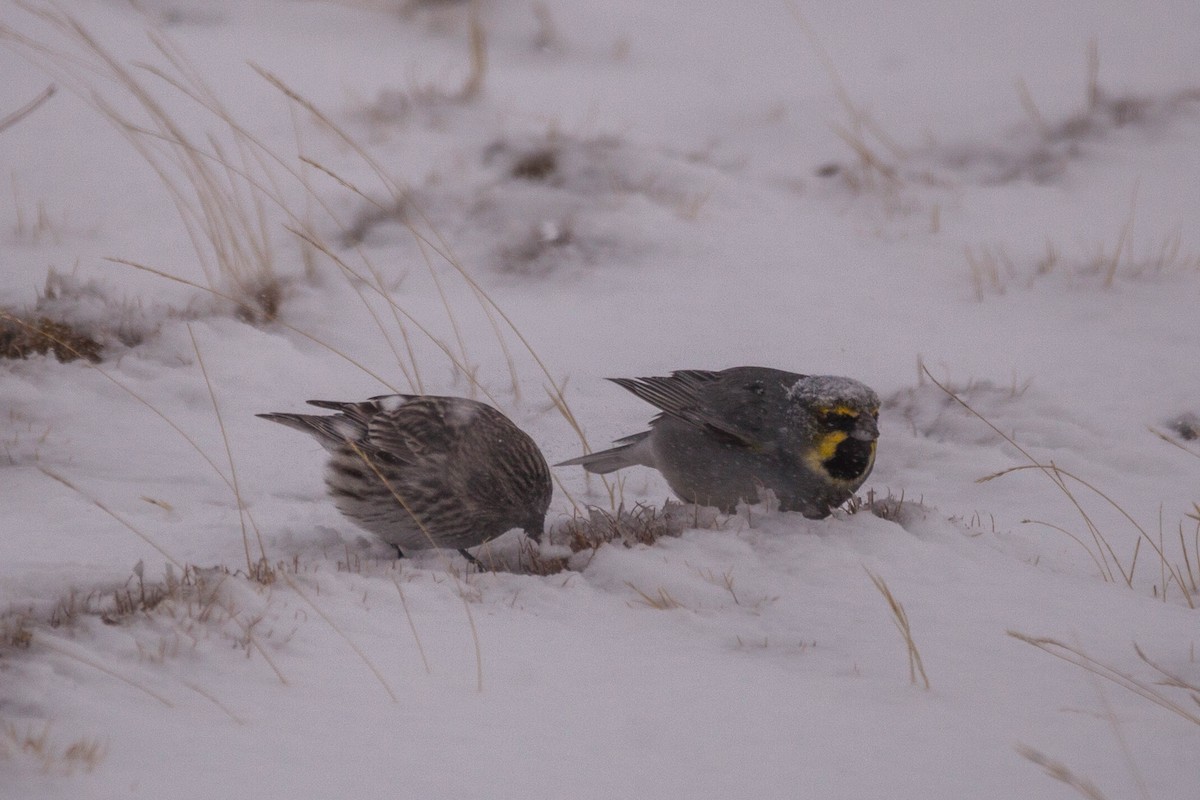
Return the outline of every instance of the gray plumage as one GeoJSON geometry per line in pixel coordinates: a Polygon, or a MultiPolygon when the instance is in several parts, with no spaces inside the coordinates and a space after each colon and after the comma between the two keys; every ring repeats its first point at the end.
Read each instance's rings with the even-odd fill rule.
{"type": "Polygon", "coordinates": [[[870,388],[855,380],[834,376],[809,376],[763,367],[736,367],[720,371],[682,370],[668,376],[611,380],[662,411],[650,424],[650,430],[617,440],[617,447],[562,462],[557,466],[578,465],[599,475],[637,464],[658,470],[681,499],[732,511],[740,501],[757,502],[760,488],[772,489],[783,510],[799,511],[810,518],[823,518],[849,497],[868,477],[875,460],[879,398],[870,388]]]}
{"type": "Polygon", "coordinates": [[[529,536],[539,540],[553,490],[548,466],[534,441],[490,405],[459,397],[387,395],[356,403],[308,401],[311,405],[339,412],[331,415],[272,413],[257,415],[312,434],[330,454],[325,480],[335,505],[344,515],[402,552],[433,547],[460,549],[474,547],[513,528],[522,528],[529,536]]]}

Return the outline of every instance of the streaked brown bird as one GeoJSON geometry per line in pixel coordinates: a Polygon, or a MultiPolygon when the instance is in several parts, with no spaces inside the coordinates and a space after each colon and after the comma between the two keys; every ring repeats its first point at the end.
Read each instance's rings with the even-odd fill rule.
{"type": "Polygon", "coordinates": [[[859,381],[837,376],[809,376],[763,367],[736,367],[720,371],[682,370],[668,376],[611,380],[662,411],[650,424],[650,430],[619,439],[615,448],[571,459],[556,466],[580,465],[592,473],[603,474],[638,464],[658,470],[678,496],[687,502],[717,506],[729,514],[740,501],[757,502],[760,488],[773,490],[783,510],[798,511],[811,518],[825,518],[863,483],[873,468],[879,431],[877,424],[880,401],[876,393],[859,381]]]}
{"type": "Polygon", "coordinates": [[[553,490],[547,463],[534,441],[494,407],[467,398],[420,395],[384,395],[362,402],[307,401],[311,405],[339,412],[331,415],[268,413],[256,415],[311,434],[330,453],[325,482],[337,508],[352,521],[395,547],[402,558],[406,551],[430,548],[454,548],[474,563],[479,563],[466,551],[515,527],[539,541],[553,490]]]}

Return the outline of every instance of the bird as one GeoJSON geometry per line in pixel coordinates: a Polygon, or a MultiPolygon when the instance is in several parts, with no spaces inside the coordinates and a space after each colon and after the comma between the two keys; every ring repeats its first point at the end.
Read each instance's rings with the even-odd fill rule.
{"type": "Polygon", "coordinates": [[[330,453],[324,481],[340,513],[395,548],[400,558],[408,551],[432,548],[456,549],[477,567],[480,563],[466,550],[517,527],[539,542],[552,494],[550,470],[537,444],[501,412],[482,402],[460,397],[394,394],[374,397],[362,402],[307,401],[310,405],[338,412],[333,414],[264,413],[256,415],[311,434],[330,453]]]}
{"type": "Polygon", "coordinates": [[[663,475],[673,492],[686,502],[717,507],[731,514],[739,502],[757,503],[761,489],[772,489],[783,511],[797,511],[812,519],[824,518],[850,497],[869,475],[875,462],[880,401],[876,393],[864,384],[847,377],[799,374],[766,367],[740,366],[722,370],[678,370],[665,377],[609,379],[660,410],[646,431],[616,440],[614,448],[570,459],[555,466],[581,465],[590,473],[605,474],[636,464],[653,468],[663,475]]]}

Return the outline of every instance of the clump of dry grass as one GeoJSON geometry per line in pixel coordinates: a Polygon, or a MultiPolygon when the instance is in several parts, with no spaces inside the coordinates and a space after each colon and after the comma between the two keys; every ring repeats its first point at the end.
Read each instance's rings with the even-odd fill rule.
{"type": "Polygon", "coordinates": [[[1127,94],[1113,94],[1105,90],[1100,83],[1100,57],[1097,42],[1093,39],[1089,43],[1086,53],[1086,76],[1083,102],[1079,109],[1058,122],[1052,123],[1041,113],[1023,80],[1017,80],[1021,104],[1041,136],[1046,142],[1075,141],[1105,135],[1114,129],[1134,125],[1149,124],[1186,111],[1200,101],[1200,90],[1193,89],[1174,92],[1161,99],[1127,94]]]}
{"type": "Polygon", "coordinates": [[[133,347],[144,341],[166,318],[186,318],[186,313],[163,308],[147,310],[138,303],[118,297],[102,283],[82,280],[71,274],[51,269],[33,304],[19,309],[0,309],[0,358],[22,359],[37,355],[51,354],[63,362],[81,359],[97,364],[118,347],[133,347]]]}
{"type": "Polygon", "coordinates": [[[1133,239],[1134,210],[1131,203],[1129,215],[1116,232],[1113,244],[1099,243],[1074,255],[1065,255],[1057,244],[1047,238],[1044,254],[1037,258],[1017,259],[1011,256],[1003,245],[984,245],[966,248],[965,252],[974,298],[981,303],[988,297],[1004,295],[1012,286],[1029,291],[1039,282],[1057,275],[1070,282],[1111,289],[1118,280],[1131,281],[1183,274],[1200,273],[1200,255],[1184,251],[1182,243],[1182,226],[1177,226],[1149,248],[1135,250],[1133,239]]]}
{"type": "Polygon", "coordinates": [[[531,181],[540,182],[552,180],[559,172],[559,151],[551,142],[547,145],[519,155],[510,168],[510,175],[515,178],[531,181]]]}
{"type": "Polygon", "coordinates": [[[651,546],[664,537],[678,538],[685,530],[697,528],[715,528],[720,517],[716,509],[667,500],[661,507],[639,504],[631,508],[619,507],[614,513],[588,506],[586,515],[579,513],[546,535],[555,545],[565,545],[570,553],[562,553],[561,548],[546,548],[545,552],[529,541],[522,545],[518,570],[539,575],[555,574],[569,569],[573,555],[590,551],[592,556],[603,546],[618,543],[626,547],[641,545],[651,546]]]}
{"type": "Polygon", "coordinates": [[[488,71],[488,32],[484,23],[481,5],[477,0],[461,3],[451,3],[444,0],[409,0],[402,13],[408,16],[422,8],[433,13],[426,14],[426,22],[438,35],[455,36],[465,34],[467,49],[467,71],[460,84],[440,79],[430,80],[414,77],[401,89],[385,89],[364,109],[365,120],[377,126],[395,126],[423,113],[435,117],[447,108],[476,101],[483,92],[488,71]]]}
{"type": "Polygon", "coordinates": [[[789,2],[789,8],[798,26],[815,51],[846,117],[846,122],[833,124],[833,131],[857,156],[857,163],[850,168],[837,164],[828,164],[820,167],[817,174],[821,177],[841,177],[852,190],[859,191],[883,190],[890,193],[903,185],[896,163],[904,159],[904,152],[863,107],[852,99],[832,58],[821,42],[815,30],[801,12],[797,3],[789,2]]]}
{"type": "Polygon", "coordinates": [[[635,602],[640,605],[644,605],[659,610],[671,610],[685,607],[674,598],[664,587],[660,587],[652,593],[647,593],[632,583],[627,581],[626,586],[635,592],[638,598],[635,602]]]}
{"type": "Polygon", "coordinates": [[[1134,235],[1136,217],[1138,186],[1135,182],[1130,196],[1128,213],[1116,232],[1112,246],[1101,243],[1075,257],[1064,256],[1056,244],[1047,238],[1043,256],[1027,267],[1019,268],[1003,247],[981,247],[978,256],[973,248],[967,247],[966,254],[977,301],[982,302],[987,293],[1003,294],[1010,282],[1018,282],[1025,288],[1031,288],[1036,281],[1057,274],[1069,279],[1098,283],[1105,289],[1111,289],[1117,279],[1132,280],[1156,277],[1179,272],[1200,272],[1200,256],[1184,251],[1182,243],[1183,225],[1178,225],[1152,247],[1140,253],[1135,252],[1134,235]]]}
{"type": "Polygon", "coordinates": [[[874,489],[869,489],[865,496],[854,495],[842,506],[848,514],[869,513],[879,518],[895,522],[900,520],[909,507],[915,505],[910,501],[906,501],[904,493],[896,495],[889,491],[885,496],[878,496],[874,489]]]}
{"type": "MultiPolygon", "coordinates": [[[[157,664],[194,646],[215,631],[249,653],[258,652],[283,685],[288,682],[260,641],[259,627],[265,612],[252,610],[238,594],[236,583],[245,576],[223,567],[201,568],[189,565],[179,570],[169,563],[161,580],[147,579],[140,561],[129,578],[120,585],[68,591],[55,603],[36,609],[13,610],[0,615],[0,657],[18,650],[52,652],[96,670],[137,689],[170,707],[174,705],[168,698],[132,677],[119,672],[78,644],[55,633],[62,629],[71,629],[92,618],[108,626],[132,626],[150,622],[150,629],[160,631],[158,645],[136,644],[144,659],[157,664]]],[[[187,687],[211,701],[236,720],[236,715],[204,690],[187,683],[187,687]]]]}
{"type": "Polygon", "coordinates": [[[129,67],[114,55],[77,20],[61,9],[24,6],[25,10],[50,26],[71,44],[71,49],[59,49],[45,42],[34,40],[7,26],[0,26],[0,36],[78,95],[88,101],[123,135],[161,180],[186,229],[198,261],[212,289],[226,288],[243,298],[255,321],[273,320],[278,308],[272,308],[273,293],[264,288],[276,282],[275,257],[265,215],[272,177],[253,149],[251,139],[225,116],[232,129],[234,156],[214,136],[190,134],[157,94],[151,82],[157,78],[195,102],[223,111],[210,89],[166,39],[150,35],[156,47],[174,70],[170,73],[148,65],[129,67]],[[97,88],[100,83],[121,89],[122,100],[114,103],[97,88]],[[137,111],[122,111],[121,102],[132,99],[137,111]]]}
{"type": "Polygon", "coordinates": [[[125,584],[105,589],[95,589],[85,593],[71,591],[55,605],[45,620],[45,624],[54,629],[70,625],[82,617],[96,617],[108,625],[126,624],[135,617],[163,610],[161,606],[167,602],[183,607],[195,608],[197,618],[207,618],[218,599],[217,594],[221,583],[230,573],[224,570],[202,570],[189,565],[179,572],[169,563],[162,580],[146,580],[142,562],[138,562],[125,584]]]}
{"type": "Polygon", "coordinates": [[[577,515],[555,532],[556,537],[564,540],[573,552],[598,549],[605,544],[618,542],[627,547],[638,545],[652,545],[662,537],[677,537],[690,528],[715,526],[715,513],[704,507],[667,500],[661,508],[642,504],[635,505],[632,509],[620,508],[614,513],[590,507],[587,516],[577,515]]]}
{"type": "MultiPolygon", "coordinates": [[[[1190,442],[1200,439],[1200,415],[1192,412],[1185,412],[1167,422],[1168,428],[1182,440],[1190,442]]],[[[1194,451],[1188,450],[1194,454],[1194,451]]]]}
{"type": "Polygon", "coordinates": [[[0,616],[0,654],[5,648],[22,649],[27,649],[31,644],[33,637],[31,625],[32,621],[28,613],[19,613],[11,612],[0,616]]]}
{"type": "Polygon", "coordinates": [[[11,759],[18,754],[35,759],[44,773],[65,776],[70,776],[78,771],[91,772],[107,757],[108,747],[105,741],[96,737],[81,737],[65,745],[58,744],[52,735],[52,727],[48,722],[38,726],[31,725],[20,727],[12,723],[5,723],[0,730],[0,759],[11,759]]]}
{"type": "Polygon", "coordinates": [[[51,354],[62,363],[82,359],[95,363],[101,361],[103,346],[91,336],[67,323],[44,316],[32,316],[19,312],[0,310],[0,358],[18,360],[27,359],[33,356],[51,354]]]}

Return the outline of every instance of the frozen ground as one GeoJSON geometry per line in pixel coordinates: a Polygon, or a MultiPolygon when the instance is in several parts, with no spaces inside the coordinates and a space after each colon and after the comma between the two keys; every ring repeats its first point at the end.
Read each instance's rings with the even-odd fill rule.
{"type": "MultiPolygon", "coordinates": [[[[465,4],[391,1],[80,0],[62,6],[1,2],[0,120],[55,85],[51,99],[0,131],[0,309],[63,323],[105,345],[99,364],[37,356],[0,365],[0,797],[464,797],[1183,798],[1198,786],[1200,513],[1200,361],[1200,7],[1193,2],[1003,3],[967,10],[953,2],[790,4],[481,1],[473,26],[465,4]],[[399,561],[339,516],[323,493],[319,447],[253,413],[301,409],[306,398],[357,399],[391,390],[488,396],[537,439],[551,463],[579,454],[580,439],[548,395],[554,382],[594,448],[644,428],[652,410],[604,379],[738,364],[855,376],[886,397],[878,464],[865,489],[894,502],[817,522],[756,508],[727,518],[696,515],[656,542],[582,550],[553,575],[515,566],[523,541],[510,533],[485,555],[511,567],[474,575],[446,553],[399,561]],[[881,587],[903,606],[925,683],[881,587]],[[1058,467],[1071,498],[1036,468],[982,478],[1032,461],[1058,467]]],[[[550,522],[561,529],[588,505],[611,509],[612,494],[577,468],[560,468],[550,522]]],[[[656,474],[634,470],[615,489],[626,505],[662,506],[669,492],[656,474]]]]}

